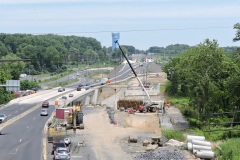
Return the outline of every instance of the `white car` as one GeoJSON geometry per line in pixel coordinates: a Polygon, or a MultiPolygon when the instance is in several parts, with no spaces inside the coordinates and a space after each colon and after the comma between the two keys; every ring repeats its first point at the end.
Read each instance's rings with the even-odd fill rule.
{"type": "Polygon", "coordinates": [[[39,115],[44,116],[48,116],[48,110],[44,108],[41,110],[41,114],[39,115]]]}
{"type": "Polygon", "coordinates": [[[64,143],[68,146],[70,143],[71,145],[71,140],[69,136],[68,138],[64,138],[64,143]]]}
{"type": "Polygon", "coordinates": [[[0,114],[0,123],[5,122],[7,120],[7,116],[4,114],[0,114]]]}
{"type": "Polygon", "coordinates": [[[55,152],[54,155],[54,159],[57,160],[64,160],[62,159],[66,160],[70,160],[70,151],[66,148],[62,147],[58,147],[55,152]]]}

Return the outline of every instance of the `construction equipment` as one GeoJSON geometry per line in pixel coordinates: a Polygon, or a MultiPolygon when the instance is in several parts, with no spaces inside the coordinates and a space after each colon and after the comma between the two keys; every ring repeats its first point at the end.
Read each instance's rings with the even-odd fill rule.
{"type": "Polygon", "coordinates": [[[84,129],[83,116],[84,116],[81,108],[82,106],[81,102],[79,101],[78,103],[77,101],[73,107],[72,113],[68,115],[67,122],[67,129],[74,129],[72,130],[80,129],[84,129]]]}
{"type": "MultiPolygon", "coordinates": [[[[142,89],[146,95],[148,99],[148,100],[143,103],[143,105],[140,105],[137,109],[141,112],[145,112],[150,111],[154,112],[156,111],[156,107],[157,107],[154,102],[153,103],[150,97],[143,84],[139,78],[137,74],[133,68],[127,57],[123,51],[120,45],[116,39],[115,43],[117,43],[121,52],[122,52],[122,54],[126,60],[129,65],[129,66],[137,79],[142,89]]],[[[161,108],[163,105],[163,103],[161,103],[161,108]]]]}

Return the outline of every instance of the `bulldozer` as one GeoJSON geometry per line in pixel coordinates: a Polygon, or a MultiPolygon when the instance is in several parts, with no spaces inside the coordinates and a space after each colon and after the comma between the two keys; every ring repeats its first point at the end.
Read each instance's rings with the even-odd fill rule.
{"type": "Polygon", "coordinates": [[[77,104],[73,106],[73,108],[72,113],[69,113],[67,119],[67,127],[65,128],[70,129],[74,129],[72,130],[80,129],[84,129],[83,116],[84,116],[81,107],[82,109],[82,105],[81,102],[77,102],[79,103],[75,103],[77,104]]]}

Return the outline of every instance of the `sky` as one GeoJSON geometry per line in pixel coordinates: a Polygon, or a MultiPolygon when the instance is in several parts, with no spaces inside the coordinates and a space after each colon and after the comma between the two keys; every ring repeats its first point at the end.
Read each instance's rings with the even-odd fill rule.
{"type": "Polygon", "coordinates": [[[72,35],[96,38],[104,46],[109,47],[112,43],[112,33],[120,33],[119,45],[129,45],[133,46],[137,49],[146,50],[153,46],[165,47],[172,44],[185,44],[193,46],[203,42],[207,38],[217,40],[220,47],[233,46],[240,46],[240,42],[233,42],[236,32],[233,28],[234,24],[240,23],[240,0],[0,0],[0,33],[12,33],[47,34],[51,33],[61,35],[72,35]]]}

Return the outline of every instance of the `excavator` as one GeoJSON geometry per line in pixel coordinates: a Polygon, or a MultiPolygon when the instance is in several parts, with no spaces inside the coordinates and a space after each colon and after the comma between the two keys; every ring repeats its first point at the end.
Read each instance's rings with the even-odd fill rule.
{"type": "Polygon", "coordinates": [[[70,112],[67,118],[67,124],[66,128],[69,129],[73,129],[75,131],[77,129],[84,129],[83,117],[84,115],[82,111],[82,106],[81,101],[77,102],[76,102],[74,106],[73,104],[73,109],[71,114],[70,112]]]}

